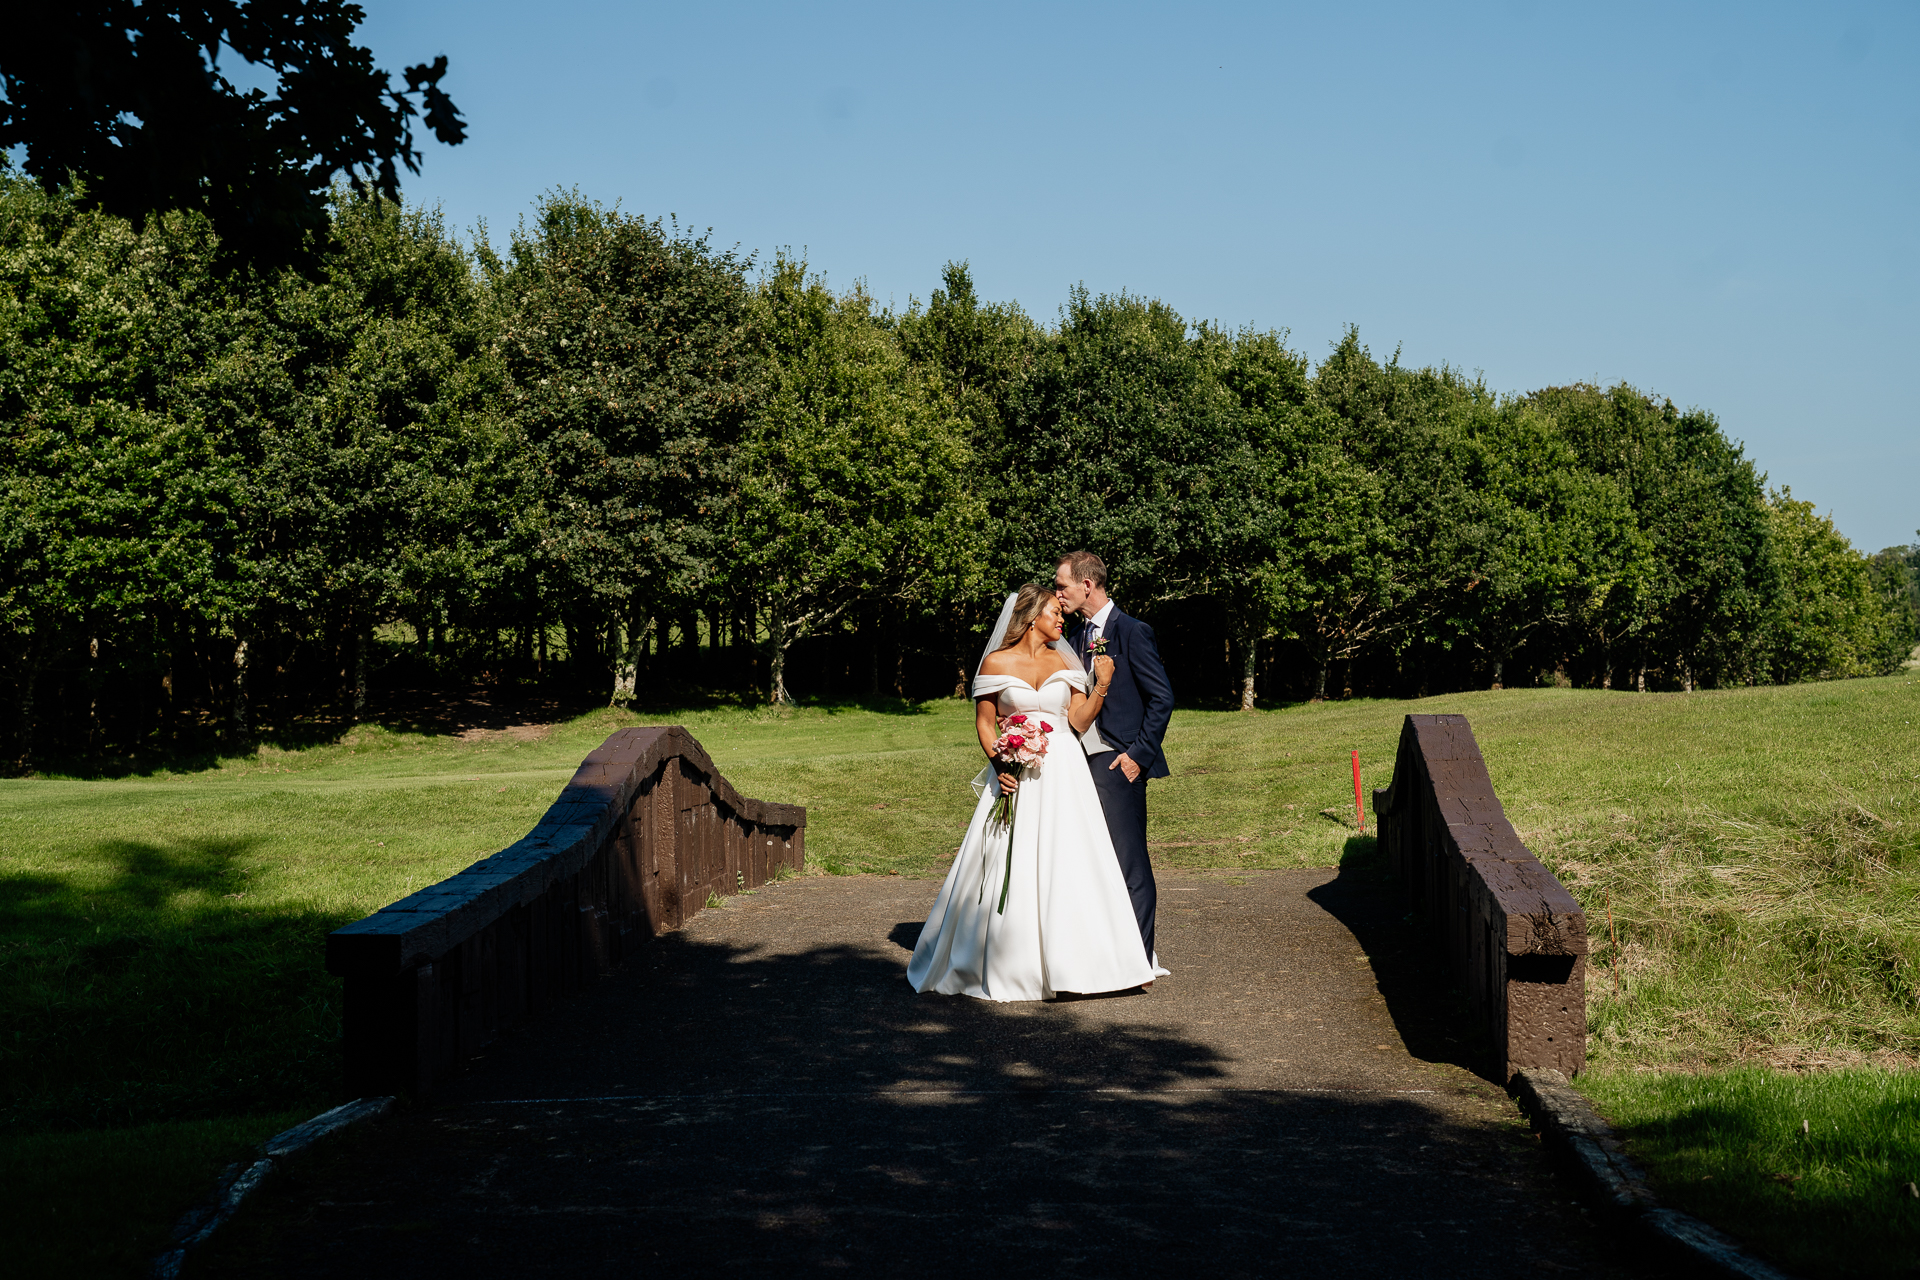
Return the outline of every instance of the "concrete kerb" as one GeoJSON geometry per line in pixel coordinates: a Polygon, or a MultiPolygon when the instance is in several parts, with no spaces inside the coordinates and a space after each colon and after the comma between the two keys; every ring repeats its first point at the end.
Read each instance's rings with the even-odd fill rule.
{"type": "Polygon", "coordinates": [[[1707,1266],[1716,1274],[1750,1280],[1793,1280],[1788,1274],[1746,1253],[1735,1240],[1696,1218],[1658,1204],[1642,1171],[1625,1155],[1623,1144],[1582,1094],[1573,1089],[1563,1073],[1548,1068],[1517,1071],[1509,1087],[1545,1142],[1561,1155],[1588,1196],[1609,1213],[1637,1225],[1654,1245],[1707,1266]]]}
{"type": "Polygon", "coordinates": [[[267,1139],[258,1149],[260,1158],[250,1164],[229,1166],[208,1198],[183,1216],[173,1230],[169,1248],[154,1259],[150,1274],[158,1280],[173,1280],[178,1277],[189,1253],[201,1245],[240,1208],[241,1204],[275,1171],[276,1165],[308,1149],[316,1142],[360,1122],[386,1115],[396,1103],[393,1097],[363,1098],[341,1105],[267,1139]]]}

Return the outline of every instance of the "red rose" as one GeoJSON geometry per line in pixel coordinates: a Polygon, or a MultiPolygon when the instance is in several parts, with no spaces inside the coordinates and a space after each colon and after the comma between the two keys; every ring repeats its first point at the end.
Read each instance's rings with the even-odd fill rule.
{"type": "Polygon", "coordinates": [[[1024,745],[1025,739],[1022,735],[1014,734],[1006,737],[1006,743],[1009,750],[1017,751],[1024,745]]]}
{"type": "Polygon", "coordinates": [[[1023,713],[1013,715],[1008,718],[1007,723],[1013,725],[1026,724],[1027,718],[1023,713]]]}
{"type": "Polygon", "coordinates": [[[1051,734],[1054,730],[1053,726],[1042,720],[1040,727],[1042,733],[1051,734]]]}

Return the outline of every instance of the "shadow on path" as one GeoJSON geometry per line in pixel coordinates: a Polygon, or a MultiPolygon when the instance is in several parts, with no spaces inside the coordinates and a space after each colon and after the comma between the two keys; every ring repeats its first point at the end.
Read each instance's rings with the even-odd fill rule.
{"type": "Polygon", "coordinates": [[[1162,925],[1176,975],[1137,999],[1009,1005],[914,994],[903,980],[905,953],[934,885],[881,877],[801,881],[710,911],[565,1009],[493,1047],[443,1098],[354,1138],[289,1174],[190,1273],[321,1277],[546,1275],[835,1274],[943,1276],[1314,1275],[1517,1276],[1622,1273],[1551,1180],[1505,1095],[1371,1044],[1388,1027],[1364,967],[1352,962],[1318,985],[1249,985],[1249,976],[1307,949],[1314,928],[1352,948],[1344,930],[1303,899],[1300,876],[1237,886],[1183,879],[1162,925]],[[1250,931],[1284,902],[1302,921],[1276,935],[1250,931]],[[1328,1061],[1276,1067],[1317,1045],[1328,1061]]]}
{"type": "Polygon", "coordinates": [[[1436,949],[1392,899],[1385,869],[1378,863],[1375,839],[1367,835],[1347,839],[1336,878],[1309,890],[1305,896],[1347,928],[1366,955],[1380,993],[1408,1052],[1421,1061],[1459,1066],[1501,1086],[1506,1082],[1493,1079],[1487,1042],[1469,1029],[1465,996],[1449,984],[1436,949]]]}

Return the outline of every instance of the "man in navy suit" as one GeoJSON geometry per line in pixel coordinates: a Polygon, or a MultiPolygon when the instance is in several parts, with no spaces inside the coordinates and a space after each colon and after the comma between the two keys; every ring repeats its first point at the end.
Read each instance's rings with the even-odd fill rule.
{"type": "Polygon", "coordinates": [[[1161,748],[1174,703],[1171,687],[1150,626],[1123,613],[1106,594],[1106,566],[1098,556],[1082,549],[1059,557],[1054,583],[1063,614],[1078,614],[1085,620],[1073,637],[1073,647],[1091,673],[1094,648],[1104,639],[1104,654],[1115,662],[1102,710],[1082,739],[1119,863],[1125,878],[1149,961],[1153,959],[1157,892],[1146,843],[1148,780],[1170,775],[1161,748]]]}

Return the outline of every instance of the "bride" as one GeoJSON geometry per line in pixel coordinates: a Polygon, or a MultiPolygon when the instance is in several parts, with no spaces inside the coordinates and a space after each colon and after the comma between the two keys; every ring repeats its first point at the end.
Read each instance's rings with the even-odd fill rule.
{"type": "Polygon", "coordinates": [[[1004,1001],[1041,1000],[1060,992],[1099,993],[1146,986],[1161,973],[1146,952],[1084,753],[1076,738],[1099,714],[1114,665],[1110,657],[1096,657],[1091,679],[1064,641],[1062,612],[1051,588],[1031,583],[1007,599],[973,683],[978,736],[990,764],[973,783],[980,797],[963,844],[918,939],[907,973],[914,989],[1004,1001]],[[1021,778],[991,758],[1002,717],[1018,712],[1060,718],[1048,753],[1021,778]],[[1008,873],[1008,828],[990,820],[995,800],[1001,790],[1018,795],[1008,873]],[[1009,881],[1002,911],[1000,890],[1003,878],[1009,881]]]}

